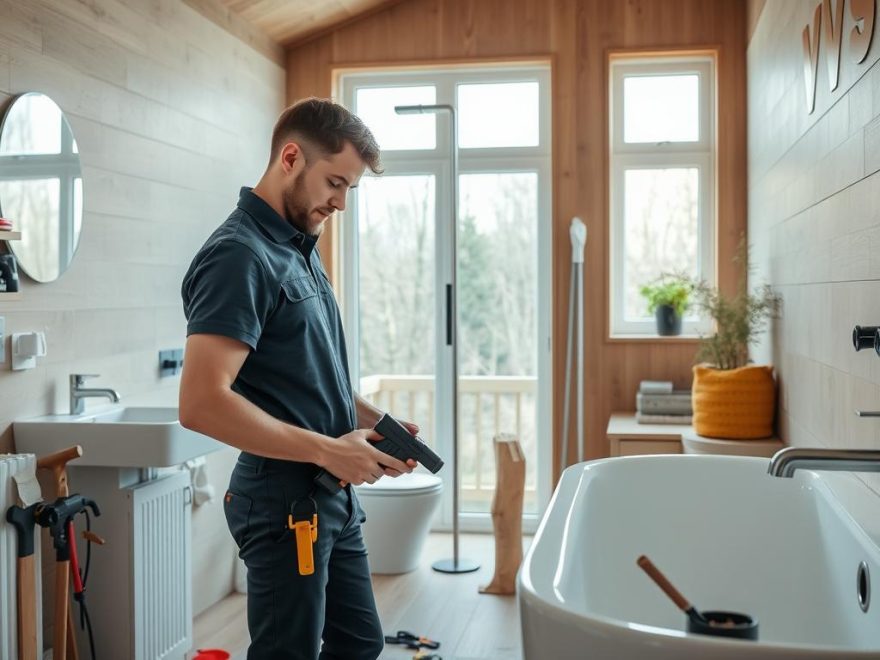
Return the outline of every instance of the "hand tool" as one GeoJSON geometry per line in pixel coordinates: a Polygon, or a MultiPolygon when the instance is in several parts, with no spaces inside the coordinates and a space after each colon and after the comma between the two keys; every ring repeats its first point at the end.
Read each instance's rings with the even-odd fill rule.
{"type": "Polygon", "coordinates": [[[40,619],[36,610],[36,577],[34,563],[34,544],[35,510],[40,504],[39,502],[27,507],[11,506],[6,513],[6,520],[15,527],[18,537],[17,557],[18,587],[18,641],[19,660],[34,660],[39,656],[37,648],[37,636],[36,623],[40,619]]]}
{"type": "MultiPolygon", "coordinates": [[[[443,466],[443,460],[417,436],[412,435],[404,426],[390,415],[386,413],[375,426],[374,430],[384,437],[373,444],[376,448],[385,453],[405,462],[409,459],[413,459],[424,466],[433,473],[437,473],[443,466]]],[[[332,493],[337,492],[347,484],[323,469],[315,478],[315,482],[332,493]]]]}

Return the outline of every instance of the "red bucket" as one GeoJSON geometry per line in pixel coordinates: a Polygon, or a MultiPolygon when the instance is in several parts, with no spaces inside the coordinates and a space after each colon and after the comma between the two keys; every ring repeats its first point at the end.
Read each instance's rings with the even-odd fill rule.
{"type": "Polygon", "coordinates": [[[198,649],[197,654],[192,660],[229,660],[231,654],[226,651],[221,649],[198,649]]]}

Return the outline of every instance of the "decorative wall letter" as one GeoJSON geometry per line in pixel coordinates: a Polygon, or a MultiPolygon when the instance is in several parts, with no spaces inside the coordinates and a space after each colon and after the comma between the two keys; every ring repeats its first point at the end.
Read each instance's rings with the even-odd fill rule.
{"type": "Polygon", "coordinates": [[[823,4],[819,3],[814,11],[812,46],[810,36],[810,25],[805,26],[802,37],[804,58],[804,80],[808,113],[812,113],[815,106],[816,84],[818,68],[819,43],[823,4]]]}
{"type": "Polygon", "coordinates": [[[836,8],[832,15],[832,0],[822,0],[822,22],[824,26],[826,63],[828,73],[829,87],[832,92],[838,86],[839,74],[840,56],[844,0],[836,0],[836,8]]]}
{"type": "Polygon", "coordinates": [[[850,34],[849,48],[852,61],[858,64],[864,61],[869,51],[874,30],[874,23],[876,7],[875,0],[849,0],[850,13],[856,24],[850,34]]]}

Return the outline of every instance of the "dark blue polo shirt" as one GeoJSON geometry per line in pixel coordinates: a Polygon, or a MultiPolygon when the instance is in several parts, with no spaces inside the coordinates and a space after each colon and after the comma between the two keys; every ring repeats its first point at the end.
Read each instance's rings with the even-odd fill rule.
{"type": "Polygon", "coordinates": [[[215,230],[195,256],[182,284],[183,309],[188,322],[187,334],[220,334],[246,343],[251,349],[231,388],[275,418],[335,438],[351,431],[356,426],[353,393],[350,383],[342,324],[333,292],[315,245],[316,239],[297,230],[249,188],[242,188],[238,205],[225,222],[215,230]]]}

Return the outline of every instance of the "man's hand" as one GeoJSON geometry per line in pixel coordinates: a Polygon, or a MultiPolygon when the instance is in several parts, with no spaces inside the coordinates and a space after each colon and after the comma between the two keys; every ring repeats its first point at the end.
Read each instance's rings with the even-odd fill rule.
{"type": "Polygon", "coordinates": [[[320,465],[340,480],[356,485],[367,483],[372,484],[385,474],[389,476],[398,476],[404,472],[410,473],[415,465],[414,460],[405,463],[375,448],[372,443],[382,439],[382,435],[371,429],[357,429],[325,444],[320,465]],[[412,467],[407,464],[413,463],[412,467]]]}
{"type": "Polygon", "coordinates": [[[398,420],[400,424],[404,426],[413,436],[417,436],[420,429],[420,427],[414,423],[402,420],[398,420]]]}

